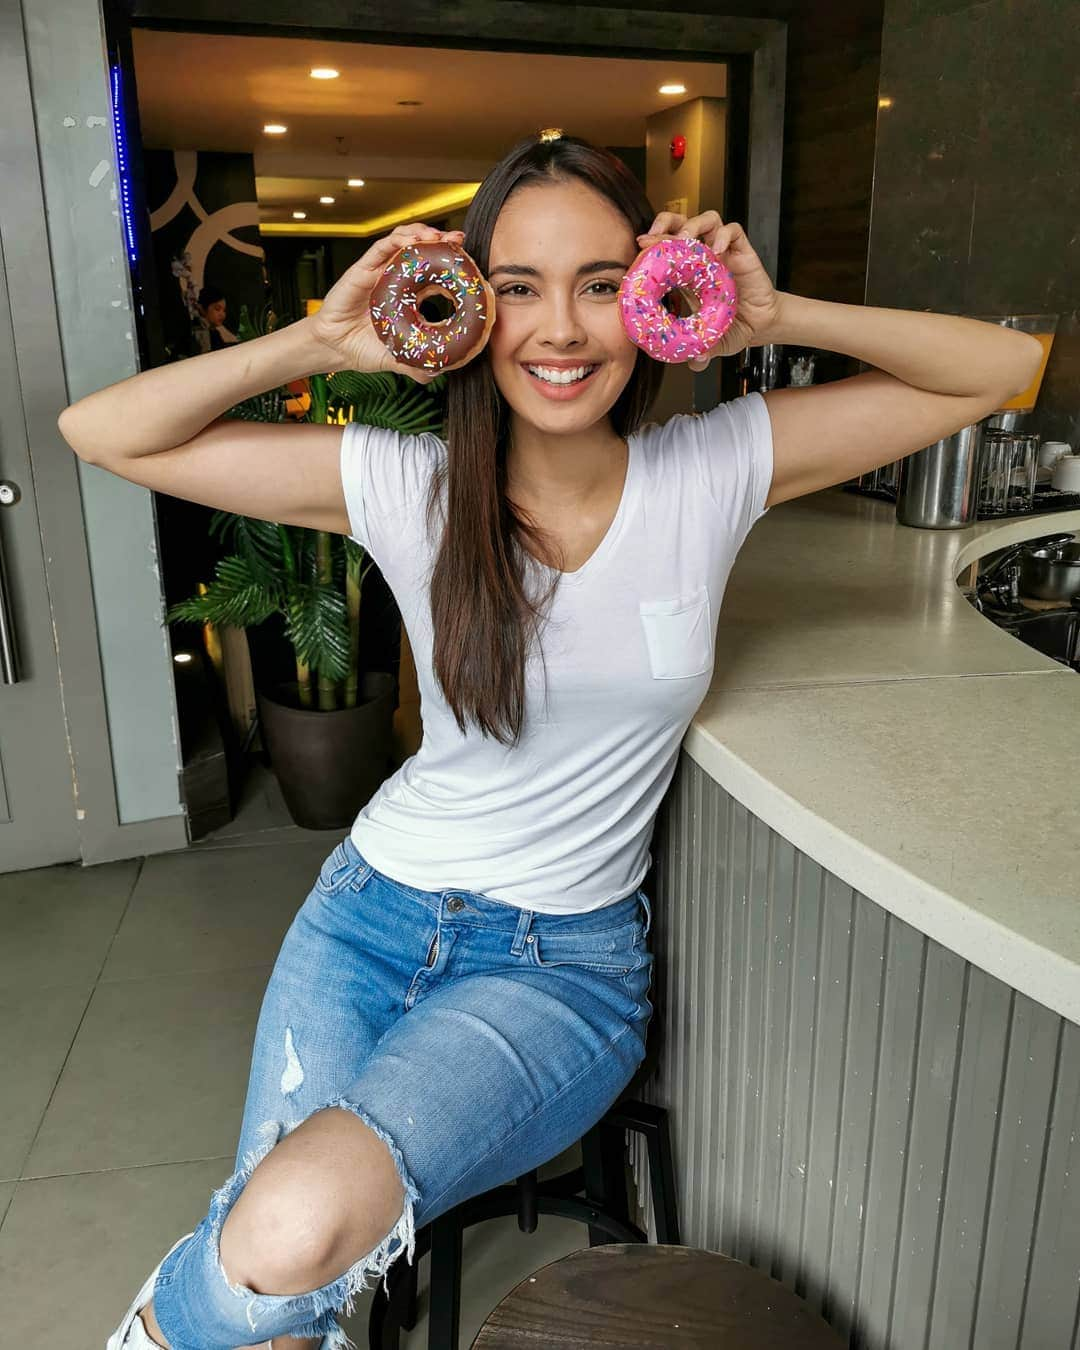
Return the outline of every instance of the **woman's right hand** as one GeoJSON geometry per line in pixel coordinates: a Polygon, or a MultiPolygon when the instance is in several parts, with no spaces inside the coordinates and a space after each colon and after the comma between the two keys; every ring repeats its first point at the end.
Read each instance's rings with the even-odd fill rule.
{"type": "Polygon", "coordinates": [[[396,361],[374,330],[369,311],[370,298],[375,285],[390,259],[402,248],[413,242],[445,242],[460,245],[464,237],[461,231],[443,232],[419,222],[396,227],[392,233],[376,242],[358,261],[348,268],[328,292],[320,309],[304,321],[309,324],[312,334],[332,352],[333,365],[327,369],[367,372],[389,371],[406,375],[422,384],[430,382],[440,372],[422,370],[396,361]]]}

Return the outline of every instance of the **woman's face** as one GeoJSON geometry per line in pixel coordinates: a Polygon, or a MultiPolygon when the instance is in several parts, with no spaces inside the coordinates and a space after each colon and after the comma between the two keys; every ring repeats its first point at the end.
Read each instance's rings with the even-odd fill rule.
{"type": "Polygon", "coordinates": [[[213,302],[206,306],[204,312],[207,322],[211,326],[217,326],[225,322],[227,302],[224,299],[213,302]]]}
{"type": "Polygon", "coordinates": [[[488,277],[496,296],[496,319],[487,348],[495,383],[515,414],[542,431],[568,435],[586,429],[605,417],[624,388],[634,368],[637,351],[622,329],[616,299],[620,280],[639,252],[631,224],[609,200],[576,179],[521,187],[506,201],[497,220],[490,247],[488,277]]]}

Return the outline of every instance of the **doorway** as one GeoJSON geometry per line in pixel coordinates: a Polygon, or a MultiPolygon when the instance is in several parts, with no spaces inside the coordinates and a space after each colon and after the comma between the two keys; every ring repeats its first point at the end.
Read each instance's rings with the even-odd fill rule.
{"type": "MultiPolygon", "coordinates": [[[[345,41],[335,38],[136,26],[131,31],[131,67],[137,101],[143,192],[151,225],[157,306],[148,311],[146,347],[176,361],[205,349],[205,320],[194,299],[214,296],[226,343],[269,310],[277,327],[301,318],[376,239],[411,219],[449,230],[460,227],[480,179],[512,144],[554,123],[617,154],[645,187],[655,207],[693,214],[712,205],[727,218],[746,197],[746,153],[732,157],[732,143],[746,141],[746,127],[732,119],[729,61],[654,56],[623,57],[345,41]],[[687,152],[677,159],[669,147],[677,134],[685,136],[687,152]],[[741,179],[728,171],[733,157],[741,179]]],[[[361,629],[364,667],[388,671],[398,679],[398,763],[419,744],[419,699],[393,596],[374,567],[365,583],[361,629]]],[[[164,583],[171,604],[209,582],[217,556],[209,539],[210,509],[157,496],[164,583]]],[[[279,622],[248,632],[256,670],[223,680],[234,702],[220,722],[245,744],[254,712],[254,683],[286,682],[291,655],[279,622]]],[[[703,380],[684,367],[670,366],[650,420],[712,406],[721,396],[718,362],[703,380]]],[[[205,699],[188,706],[178,684],[179,719],[205,715],[205,699]]],[[[248,655],[235,645],[224,655],[226,665],[248,655]]]]}

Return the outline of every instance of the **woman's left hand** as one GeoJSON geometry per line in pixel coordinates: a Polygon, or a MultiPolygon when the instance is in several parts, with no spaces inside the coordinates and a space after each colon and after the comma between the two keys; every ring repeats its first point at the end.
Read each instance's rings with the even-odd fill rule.
{"type": "Polygon", "coordinates": [[[724,223],[717,211],[709,210],[689,218],[673,212],[662,212],[657,215],[649,233],[637,236],[638,247],[645,249],[662,238],[700,239],[732,273],[738,290],[739,301],[734,321],[717,346],[701,357],[687,362],[691,369],[703,372],[713,358],[737,353],[748,346],[767,344],[769,331],[779,320],[780,296],[741,226],[734,222],[724,223]]]}

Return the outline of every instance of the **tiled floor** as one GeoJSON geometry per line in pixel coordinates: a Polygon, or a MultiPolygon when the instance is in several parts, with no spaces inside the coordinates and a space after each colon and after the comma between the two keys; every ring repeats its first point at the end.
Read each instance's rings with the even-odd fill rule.
{"type": "MultiPolygon", "coordinates": [[[[0,876],[0,1023],[5,1051],[0,1109],[0,1302],[4,1350],[99,1350],[150,1270],[180,1235],[191,1230],[206,1211],[210,1194],[231,1172],[258,1008],[279,944],[319,865],[341,835],[300,830],[290,822],[272,776],[256,767],[235,821],[184,851],[90,868],[64,866],[0,876]]],[[[494,1221],[466,1232],[461,1346],[468,1347],[491,1307],[527,1273],[587,1243],[584,1228],[572,1222],[542,1216],[537,1234],[523,1237],[512,1220],[494,1221]]],[[[345,1326],[358,1347],[366,1347],[366,1301],[345,1326]]],[[[402,1340],[403,1350],[427,1346],[423,1298],[420,1324],[402,1340]]]]}

